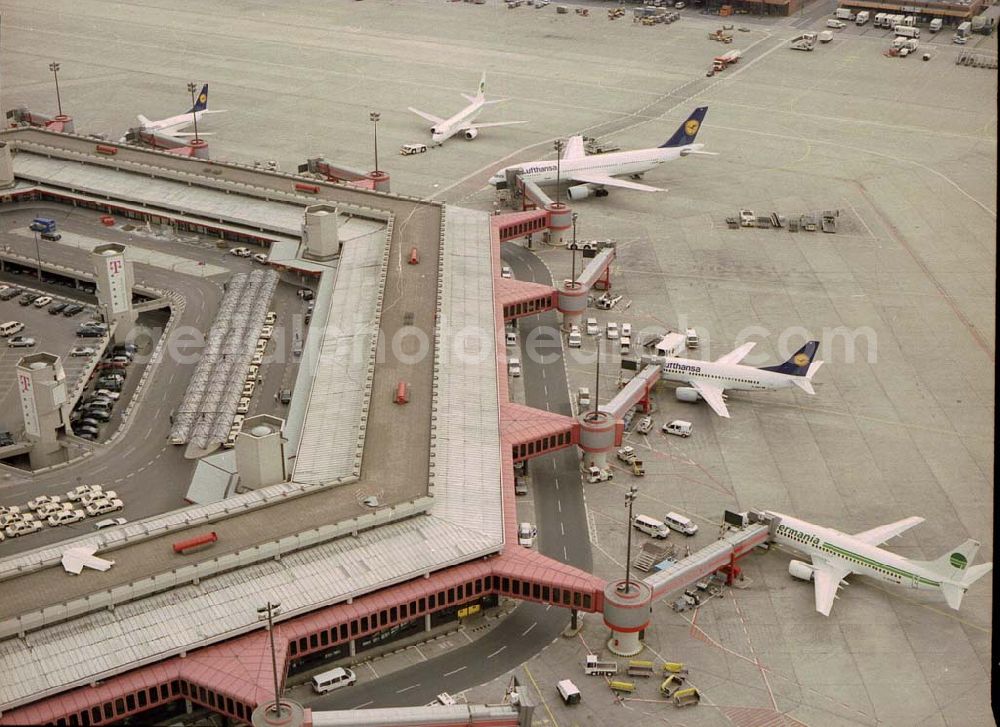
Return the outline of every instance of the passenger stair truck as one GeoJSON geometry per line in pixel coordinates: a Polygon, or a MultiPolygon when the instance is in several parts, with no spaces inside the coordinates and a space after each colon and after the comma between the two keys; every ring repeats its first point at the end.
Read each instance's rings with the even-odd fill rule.
{"type": "Polygon", "coordinates": [[[617,662],[611,661],[600,661],[597,655],[593,654],[587,654],[584,664],[584,670],[586,675],[612,676],[618,673],[618,666],[617,662]]]}

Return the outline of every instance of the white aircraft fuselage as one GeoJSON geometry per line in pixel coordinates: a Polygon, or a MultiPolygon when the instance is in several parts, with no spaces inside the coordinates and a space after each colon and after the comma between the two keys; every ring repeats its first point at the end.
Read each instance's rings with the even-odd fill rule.
{"type": "Polygon", "coordinates": [[[185,113],[160,120],[152,121],[142,116],[139,117],[143,129],[157,131],[168,134],[176,133],[194,124],[195,119],[200,123],[203,117],[208,111],[204,110],[185,113]]]}
{"type": "Polygon", "coordinates": [[[818,557],[827,562],[854,573],[897,585],[926,590],[940,590],[942,583],[949,580],[937,573],[907,558],[875,546],[870,545],[848,534],[775,512],[770,512],[781,519],[775,531],[774,542],[787,546],[805,555],[818,557]]]}
{"type": "Polygon", "coordinates": [[[436,143],[442,143],[467,127],[479,114],[486,104],[484,99],[477,99],[460,111],[442,122],[434,125],[431,130],[432,140],[436,143]]]}
{"type": "Polygon", "coordinates": [[[534,161],[510,166],[498,171],[489,181],[494,185],[505,180],[507,169],[522,169],[521,179],[541,185],[557,183],[557,178],[567,182],[571,180],[574,172],[584,173],[593,171],[608,176],[622,176],[642,174],[667,161],[671,161],[703,149],[705,144],[695,143],[677,147],[659,147],[589,155],[579,159],[564,160],[559,163],[558,168],[555,160],[534,161]]]}
{"type": "Polygon", "coordinates": [[[759,391],[781,389],[799,385],[795,380],[803,378],[739,364],[723,364],[684,358],[666,357],[661,360],[661,379],[684,384],[689,384],[695,381],[704,381],[716,387],[729,390],[759,391]]]}

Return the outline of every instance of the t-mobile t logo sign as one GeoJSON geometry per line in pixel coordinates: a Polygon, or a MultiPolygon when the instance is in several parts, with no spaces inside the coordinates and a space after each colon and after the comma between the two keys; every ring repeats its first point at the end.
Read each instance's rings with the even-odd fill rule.
{"type": "Polygon", "coordinates": [[[119,259],[113,259],[108,261],[108,268],[111,275],[115,275],[119,273],[122,269],[123,264],[123,260],[119,259]]]}

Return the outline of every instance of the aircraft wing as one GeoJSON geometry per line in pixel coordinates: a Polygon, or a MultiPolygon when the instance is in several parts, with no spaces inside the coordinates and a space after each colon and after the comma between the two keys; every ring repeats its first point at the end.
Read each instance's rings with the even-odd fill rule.
{"type": "Polygon", "coordinates": [[[727,407],[723,398],[723,389],[698,380],[690,382],[692,387],[696,389],[701,396],[718,415],[726,418],[730,417],[727,407]]]}
{"type": "Polygon", "coordinates": [[[668,191],[664,189],[622,180],[606,175],[602,175],[595,172],[572,172],[574,173],[564,175],[565,178],[584,183],[592,184],[596,185],[616,187],[638,191],[651,192],[655,192],[668,191]]]}
{"type": "Polygon", "coordinates": [[[583,138],[581,135],[570,136],[567,141],[561,158],[563,161],[582,158],[586,156],[583,138]]]}
{"type": "Polygon", "coordinates": [[[834,567],[821,558],[813,556],[812,561],[814,568],[813,576],[815,589],[815,600],[816,610],[825,616],[829,616],[833,603],[842,582],[851,572],[850,570],[834,567]]]}
{"type": "Polygon", "coordinates": [[[526,121],[506,121],[502,122],[474,122],[462,127],[461,130],[473,128],[495,127],[529,123],[526,121]]]}
{"type": "Polygon", "coordinates": [[[924,521],[922,517],[914,516],[889,524],[877,527],[858,533],[853,536],[869,545],[878,546],[899,535],[924,521]]]}
{"type": "Polygon", "coordinates": [[[412,107],[408,107],[408,110],[420,116],[433,124],[441,123],[445,120],[436,116],[419,110],[412,107]]]}
{"type": "Polygon", "coordinates": [[[727,364],[739,364],[755,345],[755,342],[748,342],[727,354],[720,357],[714,363],[727,364]]]}

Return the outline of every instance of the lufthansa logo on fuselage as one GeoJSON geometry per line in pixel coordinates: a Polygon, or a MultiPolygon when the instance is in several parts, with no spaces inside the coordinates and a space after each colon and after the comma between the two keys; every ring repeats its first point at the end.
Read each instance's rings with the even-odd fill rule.
{"type": "Polygon", "coordinates": [[[663,365],[663,370],[681,371],[695,373],[699,373],[702,367],[674,362],[668,362],[663,365]]]}

